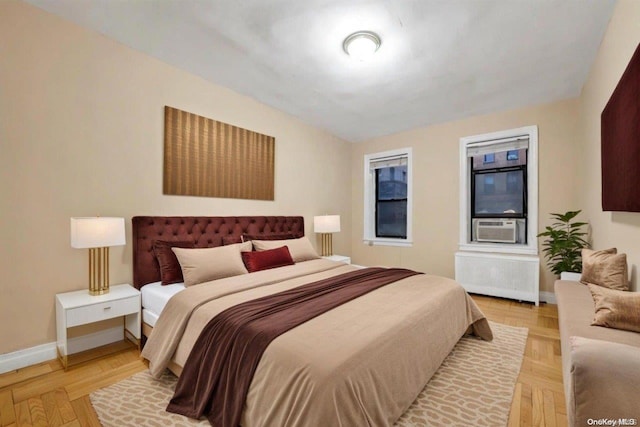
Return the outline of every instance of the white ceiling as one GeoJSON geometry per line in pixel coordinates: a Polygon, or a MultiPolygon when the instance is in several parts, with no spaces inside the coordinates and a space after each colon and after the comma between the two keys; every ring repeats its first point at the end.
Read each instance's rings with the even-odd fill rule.
{"type": "Polygon", "coordinates": [[[350,141],[359,141],[417,127],[485,113],[579,96],[611,15],[616,0],[235,0],[27,0],[32,4],[99,32],[168,63],[263,102],[350,141]],[[371,30],[381,35],[382,45],[372,61],[363,63],[353,61],[342,50],[343,38],[357,30],[371,30]]]}

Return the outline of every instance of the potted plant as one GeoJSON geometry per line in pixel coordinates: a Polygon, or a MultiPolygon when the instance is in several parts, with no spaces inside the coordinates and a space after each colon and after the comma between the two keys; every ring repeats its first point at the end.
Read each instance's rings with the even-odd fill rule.
{"type": "MultiPolygon", "coordinates": [[[[588,224],[585,222],[572,222],[581,211],[569,211],[563,214],[553,213],[550,215],[555,221],[551,226],[547,226],[544,232],[538,234],[538,237],[546,237],[543,244],[543,251],[549,267],[552,272],[558,276],[565,272],[574,272],[579,274],[582,270],[581,249],[589,246],[588,242],[584,239],[587,233],[583,228],[588,224]]],[[[573,275],[572,279],[576,279],[573,275]]]]}

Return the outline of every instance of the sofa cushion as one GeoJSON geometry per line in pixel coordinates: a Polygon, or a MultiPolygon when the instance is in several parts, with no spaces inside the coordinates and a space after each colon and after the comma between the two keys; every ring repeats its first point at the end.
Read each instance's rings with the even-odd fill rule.
{"type": "Polygon", "coordinates": [[[640,383],[640,360],[638,347],[605,341],[573,336],[570,340],[571,362],[568,389],[572,391],[569,395],[567,413],[570,426],[579,426],[594,425],[588,420],[611,419],[631,419],[640,420],[640,406],[637,402],[638,395],[637,388],[640,383]]]}
{"type": "Polygon", "coordinates": [[[640,334],[635,332],[613,329],[609,329],[591,325],[595,314],[595,304],[588,287],[573,281],[563,281],[559,280],[555,282],[555,294],[558,305],[560,331],[562,340],[571,336],[580,336],[625,344],[640,347],[640,334]]]}
{"type": "Polygon", "coordinates": [[[620,291],[589,284],[589,289],[595,302],[595,314],[592,325],[632,331],[640,332],[640,292],[632,292],[620,291]]]}
{"type": "MultiPolygon", "coordinates": [[[[570,421],[569,426],[579,425],[575,424],[576,394],[579,394],[578,401],[584,400],[583,390],[575,387],[580,387],[582,383],[577,384],[573,381],[572,362],[573,355],[572,351],[571,338],[576,336],[599,340],[613,344],[614,343],[629,345],[639,351],[640,345],[640,333],[630,331],[606,328],[591,325],[595,312],[595,305],[588,287],[578,282],[557,280],[554,288],[558,306],[558,316],[560,333],[563,375],[563,380],[567,402],[567,414],[570,421]]],[[[607,391],[601,391],[591,390],[590,392],[602,395],[609,395],[607,391]]]]}
{"type": "Polygon", "coordinates": [[[628,275],[626,254],[618,254],[615,248],[604,250],[594,251],[586,248],[582,250],[582,262],[583,266],[582,271],[581,282],[587,284],[593,284],[613,289],[622,290],[628,290],[628,275]]]}
{"type": "MultiPolygon", "coordinates": [[[[558,315],[561,343],[563,372],[565,388],[568,387],[570,359],[570,336],[579,336],[630,345],[640,348],[640,333],[622,330],[606,328],[591,325],[595,314],[595,305],[588,287],[578,282],[557,280],[555,284],[555,294],[558,306],[558,315]]],[[[567,395],[569,395],[569,390],[564,390],[567,395]]]]}

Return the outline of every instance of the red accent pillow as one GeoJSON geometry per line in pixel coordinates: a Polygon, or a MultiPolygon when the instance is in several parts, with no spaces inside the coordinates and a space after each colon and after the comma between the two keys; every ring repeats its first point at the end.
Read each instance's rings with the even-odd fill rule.
{"type": "Polygon", "coordinates": [[[167,285],[184,281],[181,267],[177,259],[175,254],[171,249],[172,247],[185,248],[194,248],[195,246],[194,241],[169,241],[155,240],[153,244],[153,249],[159,265],[162,285],[167,285]]]}
{"type": "Polygon", "coordinates": [[[295,264],[287,246],[282,246],[271,250],[247,252],[241,252],[243,261],[249,273],[263,270],[295,264]]]}

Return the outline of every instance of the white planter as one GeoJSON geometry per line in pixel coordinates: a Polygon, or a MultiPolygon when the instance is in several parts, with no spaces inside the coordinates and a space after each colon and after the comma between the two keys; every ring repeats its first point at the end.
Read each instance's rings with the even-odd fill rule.
{"type": "Polygon", "coordinates": [[[581,275],[581,273],[573,272],[561,272],[560,276],[560,280],[575,281],[580,281],[581,275]]]}

